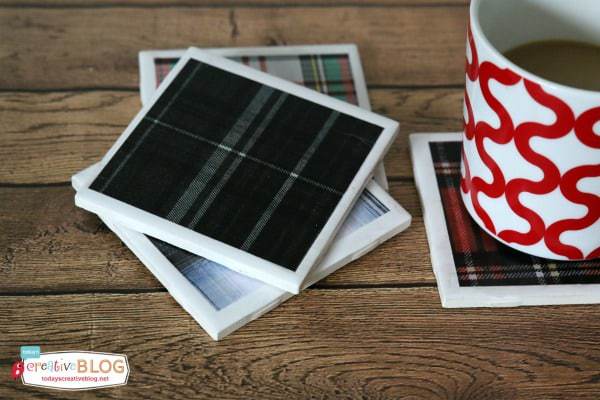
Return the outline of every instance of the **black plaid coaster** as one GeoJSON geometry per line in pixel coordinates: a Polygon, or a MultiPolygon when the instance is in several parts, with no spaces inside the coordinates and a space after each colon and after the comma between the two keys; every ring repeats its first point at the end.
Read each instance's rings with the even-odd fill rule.
{"type": "Polygon", "coordinates": [[[389,119],[198,49],[189,49],[160,88],[152,103],[138,114],[105,158],[105,165],[88,188],[77,193],[76,204],[91,211],[120,220],[131,228],[196,254],[211,258],[227,267],[296,294],[312,268],[324,253],[397,132],[398,124],[389,119]]]}
{"type": "Polygon", "coordinates": [[[292,270],[296,268],[325,224],[379,136],[382,128],[195,60],[189,60],[181,72],[155,104],[91,185],[92,189],[292,270]]]}

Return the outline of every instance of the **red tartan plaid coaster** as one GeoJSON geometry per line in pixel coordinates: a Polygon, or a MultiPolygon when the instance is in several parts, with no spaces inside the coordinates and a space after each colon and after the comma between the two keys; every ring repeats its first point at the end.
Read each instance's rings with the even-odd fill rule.
{"type": "Polygon", "coordinates": [[[443,305],[447,307],[534,305],[541,304],[600,303],[600,259],[576,262],[549,260],[522,253],[503,244],[491,237],[473,221],[462,202],[460,191],[460,173],[461,134],[420,134],[411,136],[411,150],[416,184],[421,197],[433,267],[443,305]]]}

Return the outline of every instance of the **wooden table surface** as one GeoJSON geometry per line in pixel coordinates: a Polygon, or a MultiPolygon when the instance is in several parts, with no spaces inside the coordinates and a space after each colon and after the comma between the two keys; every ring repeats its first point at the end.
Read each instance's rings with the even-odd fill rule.
{"type": "Polygon", "coordinates": [[[0,398],[212,398],[269,399],[290,398],[528,399],[600,399],[600,306],[533,307],[510,309],[441,309],[430,261],[422,217],[409,160],[407,135],[412,132],[461,130],[464,54],[467,0],[294,0],[279,2],[264,0],[179,0],[171,4],[165,0],[0,0],[0,398]],[[353,42],[359,46],[374,110],[402,122],[402,132],[385,160],[393,195],[413,216],[413,224],[407,231],[223,340],[214,343],[123,244],[95,216],[74,207],[69,177],[100,158],[139,108],[137,51],[152,48],[340,43],[353,42]],[[65,392],[31,388],[9,379],[9,370],[22,344],[41,344],[43,350],[94,350],[128,354],[131,370],[128,386],[84,392],[65,392]]]}

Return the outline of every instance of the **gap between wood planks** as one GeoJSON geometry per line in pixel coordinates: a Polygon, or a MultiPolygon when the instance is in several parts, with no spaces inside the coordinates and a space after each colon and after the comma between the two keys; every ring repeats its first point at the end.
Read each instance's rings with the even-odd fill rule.
{"type": "Polygon", "coordinates": [[[0,8],[11,9],[24,9],[28,8],[37,9],[80,9],[135,8],[149,9],[172,8],[192,8],[196,9],[203,8],[221,9],[242,8],[254,9],[269,8],[340,8],[348,7],[359,8],[426,8],[455,7],[464,8],[469,6],[467,2],[455,1],[423,3],[415,2],[405,2],[392,3],[377,1],[378,2],[358,1],[349,1],[325,3],[311,2],[289,2],[284,3],[278,2],[262,2],[242,1],[233,3],[225,4],[219,1],[203,3],[185,2],[187,1],[168,3],[133,3],[127,4],[108,1],[89,4],[90,3],[58,3],[54,4],[42,3],[14,3],[8,2],[4,3],[0,2],[0,8]]]}
{"type": "MultiPolygon", "coordinates": [[[[97,89],[81,91],[65,89],[59,90],[25,90],[17,91],[7,90],[0,93],[1,117],[6,127],[0,141],[0,153],[4,154],[10,162],[0,170],[0,186],[5,188],[40,187],[47,182],[65,186],[73,173],[89,165],[106,150],[140,108],[137,88],[114,91],[97,89]],[[27,159],[36,160],[37,164],[26,164],[27,159]],[[52,168],[40,168],[40,163],[52,168]],[[89,139],[91,148],[85,144],[89,139]]],[[[399,85],[390,86],[383,89],[372,85],[369,91],[374,111],[388,116],[401,122],[400,134],[385,159],[389,180],[393,182],[410,182],[412,178],[408,148],[408,134],[415,132],[454,132],[462,129],[462,85],[412,89],[399,85]]]]}
{"type": "MultiPolygon", "coordinates": [[[[19,297],[42,296],[56,296],[79,295],[100,294],[98,295],[111,294],[120,294],[124,295],[131,294],[160,293],[167,293],[168,291],[165,287],[153,288],[138,289],[134,288],[128,289],[115,289],[71,290],[67,291],[63,290],[57,291],[30,291],[8,292],[0,292],[0,297],[19,297]]],[[[316,290],[358,290],[362,289],[366,290],[379,289],[403,289],[426,288],[436,288],[438,284],[426,282],[416,282],[414,283],[380,284],[321,284],[317,283],[310,287],[303,290],[302,292],[316,290]]]]}
{"type": "MultiPolygon", "coordinates": [[[[75,87],[41,88],[0,88],[0,93],[81,93],[85,93],[109,91],[128,93],[135,93],[139,92],[139,87],[122,87],[108,86],[106,87],[75,87]]],[[[415,85],[374,84],[366,86],[368,90],[424,90],[447,89],[463,89],[465,85],[459,84],[451,84],[415,85]]]]}

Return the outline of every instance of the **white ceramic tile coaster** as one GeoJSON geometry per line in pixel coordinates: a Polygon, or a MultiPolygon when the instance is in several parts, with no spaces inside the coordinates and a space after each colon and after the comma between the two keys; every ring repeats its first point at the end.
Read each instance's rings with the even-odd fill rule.
{"type": "MultiPolygon", "coordinates": [[[[88,188],[79,191],[75,199],[78,206],[121,222],[128,227],[212,260],[238,272],[293,293],[298,293],[304,279],[325,253],[337,231],[396,136],[399,126],[397,122],[317,92],[198,49],[190,48],[159,87],[151,102],[141,110],[103,159],[103,169],[88,188]],[[209,148],[214,152],[226,152],[262,171],[259,179],[271,179],[268,174],[286,172],[287,180],[271,201],[277,205],[262,209],[263,215],[253,214],[254,228],[246,237],[234,236],[233,242],[216,239],[223,231],[208,235],[199,232],[211,228],[215,233],[219,225],[202,224],[195,219],[185,225],[166,217],[165,203],[145,194],[156,192],[156,178],[164,199],[173,193],[169,185],[180,185],[177,173],[196,174],[194,170],[183,170],[165,147],[171,144],[175,137],[179,147],[171,151],[188,152],[185,166],[198,156],[189,152],[190,146],[180,147],[187,141],[208,154],[209,148]],[[285,125],[296,130],[296,139],[312,143],[293,169],[287,170],[271,162],[220,144],[210,139],[173,125],[181,112],[192,107],[215,107],[215,103],[196,103],[200,92],[205,97],[209,94],[200,87],[229,85],[230,91],[212,91],[211,96],[232,97],[240,87],[251,88],[257,94],[251,99],[236,97],[244,108],[244,101],[252,101],[242,114],[232,114],[246,126],[252,122],[245,117],[257,99],[283,104],[281,112],[273,118],[270,111],[261,118],[283,123],[291,117],[284,107],[291,109],[301,107],[305,125],[316,124],[314,136],[299,135],[299,125],[285,125]],[[334,208],[322,207],[320,211],[308,205],[309,217],[323,218],[314,212],[326,212],[327,217],[317,229],[313,223],[303,219],[293,224],[294,240],[302,245],[287,246],[285,252],[275,251],[265,244],[284,232],[280,230],[284,225],[272,219],[273,211],[280,211],[282,202],[288,207],[306,207],[306,203],[292,200],[289,195],[304,196],[309,189],[314,192],[320,187],[318,204],[335,204],[334,208]],[[319,168],[314,156],[319,151],[322,162],[327,162],[321,144],[360,142],[361,147],[351,147],[355,153],[348,163],[356,165],[356,169],[338,169],[352,178],[343,182],[344,189],[336,189],[331,186],[340,173],[317,175],[332,182],[327,185],[298,174],[297,169],[315,172],[319,168]],[[119,199],[124,197],[151,204],[162,212],[150,212],[119,199]],[[196,74],[202,67],[212,75],[196,74]],[[326,136],[331,129],[345,133],[326,136]],[[230,244],[241,240],[246,242],[239,246],[230,244]],[[147,136],[156,125],[157,133],[147,136]],[[138,148],[145,149],[140,157],[138,148]],[[311,111],[318,119],[308,116],[311,111]],[[107,196],[106,191],[118,193],[107,196]],[[297,232],[309,233],[301,237],[297,232]],[[171,104],[180,104],[176,110],[171,104]]],[[[174,206],[171,211],[179,212],[179,202],[190,194],[205,204],[211,199],[196,197],[195,179],[203,178],[201,169],[190,184],[174,206]]],[[[194,113],[180,116],[186,124],[192,117],[206,122],[205,115],[194,113]]],[[[337,169],[347,153],[339,151],[335,161],[329,160],[337,169]]],[[[216,131],[204,122],[193,124],[209,134],[216,131]]],[[[189,209],[185,203],[186,209],[206,219],[205,208],[189,209]]],[[[281,159],[281,152],[271,145],[268,149],[275,159],[281,159]]],[[[289,141],[289,137],[274,134],[268,140],[289,141]]],[[[218,113],[230,112],[235,104],[230,103],[218,113]]],[[[240,210],[256,207],[258,203],[245,203],[240,210]]],[[[250,173],[247,167],[238,169],[242,175],[250,173]]],[[[221,201],[210,204],[223,208],[221,201]]],[[[237,128],[228,134],[238,135],[237,128]]],[[[212,159],[206,158],[205,163],[213,163],[212,159]]],[[[265,198],[265,186],[260,186],[265,198]]],[[[285,229],[292,233],[291,224],[285,229]]]]}
{"type": "MultiPolygon", "coordinates": [[[[188,258],[181,249],[165,249],[164,245],[156,246],[154,241],[145,235],[131,230],[113,222],[107,218],[101,217],[157,278],[182,307],[193,317],[214,340],[218,340],[267,312],[291,297],[290,293],[239,274],[208,260],[198,257],[188,258]]],[[[329,275],[346,264],[360,257],[409,226],[411,219],[410,215],[373,181],[368,186],[363,197],[356,205],[323,260],[309,275],[303,287],[307,287],[329,275]]],[[[76,190],[86,187],[101,166],[95,165],[73,176],[72,183],[76,190]]]]}

